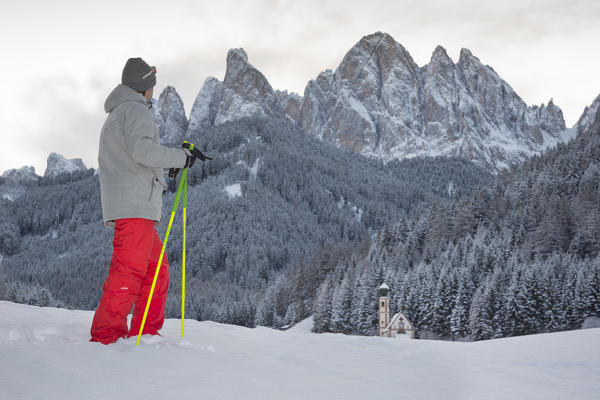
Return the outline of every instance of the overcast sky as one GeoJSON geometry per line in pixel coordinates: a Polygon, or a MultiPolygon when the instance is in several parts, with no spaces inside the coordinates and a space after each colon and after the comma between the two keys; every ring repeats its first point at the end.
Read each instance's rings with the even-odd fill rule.
{"type": "Polygon", "coordinates": [[[456,63],[461,47],[467,48],[485,64],[490,65],[529,105],[547,103],[550,98],[562,109],[568,126],[574,125],[584,109],[600,92],[600,1],[461,1],[299,1],[254,0],[250,1],[110,1],[92,2],[59,0],[43,1],[20,0],[2,4],[0,8],[0,75],[2,92],[0,96],[0,171],[32,164],[40,176],[45,171],[47,155],[54,150],[69,158],[82,158],[87,167],[97,167],[98,140],[104,118],[103,104],[107,95],[120,81],[122,69],[127,58],[140,56],[158,69],[155,98],[167,84],[174,86],[182,97],[188,115],[195,97],[208,75],[223,80],[228,48],[244,47],[250,62],[264,74],[274,88],[303,94],[306,83],[325,69],[335,70],[346,52],[365,35],[380,31],[389,33],[409,51],[419,66],[428,63],[435,46],[441,44],[456,63]]]}

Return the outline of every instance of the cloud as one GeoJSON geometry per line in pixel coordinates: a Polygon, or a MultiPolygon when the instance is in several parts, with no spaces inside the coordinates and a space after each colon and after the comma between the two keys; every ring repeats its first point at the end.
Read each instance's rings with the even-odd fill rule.
{"type": "Polygon", "coordinates": [[[50,76],[45,79],[33,80],[30,88],[16,101],[18,108],[10,122],[10,134],[3,137],[3,148],[8,148],[11,154],[2,154],[3,169],[17,168],[23,165],[34,165],[38,174],[43,176],[46,166],[46,159],[50,152],[58,152],[69,158],[82,158],[87,167],[97,166],[97,154],[100,131],[106,114],[103,110],[103,99],[110,90],[106,84],[95,78],[82,82],[63,74],[50,76]],[[16,160],[15,154],[20,155],[16,160]]]}

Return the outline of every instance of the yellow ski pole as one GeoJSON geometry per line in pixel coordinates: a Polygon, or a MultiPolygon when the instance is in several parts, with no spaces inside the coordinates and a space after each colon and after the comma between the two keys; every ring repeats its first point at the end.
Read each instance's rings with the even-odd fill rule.
{"type": "Polygon", "coordinates": [[[172,208],[169,222],[161,251],[155,273],[151,287],[142,320],[139,331],[137,340],[135,345],[139,345],[140,340],[147,316],[149,308],[153,294],[165,251],[168,238],[173,221],[175,213],[177,209],[182,190],[183,187],[187,180],[187,168],[184,168],[179,184],[176,194],[175,200],[172,208]]]}
{"type": "MultiPolygon", "coordinates": [[[[182,302],[181,309],[181,319],[182,339],[184,336],[184,324],[185,302],[185,277],[186,235],[186,218],[187,196],[187,167],[182,174],[182,179],[185,179],[184,185],[182,190],[183,194],[183,230],[182,253],[182,293],[181,298],[182,302]]],[[[193,144],[189,144],[189,149],[192,150],[194,146],[193,144]]],[[[188,142],[185,141],[184,144],[188,142]]]]}

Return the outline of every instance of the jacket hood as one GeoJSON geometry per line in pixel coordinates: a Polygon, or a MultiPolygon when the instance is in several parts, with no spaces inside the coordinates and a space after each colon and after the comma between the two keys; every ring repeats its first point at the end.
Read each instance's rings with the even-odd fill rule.
{"type": "Polygon", "coordinates": [[[108,96],[104,104],[104,109],[106,113],[109,113],[115,108],[122,103],[128,101],[136,101],[141,103],[147,105],[146,99],[140,94],[131,88],[122,84],[118,84],[108,96]]]}

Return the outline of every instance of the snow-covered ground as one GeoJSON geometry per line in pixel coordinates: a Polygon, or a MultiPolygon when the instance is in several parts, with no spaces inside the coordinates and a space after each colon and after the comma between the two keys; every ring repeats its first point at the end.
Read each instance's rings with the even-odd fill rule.
{"type": "Polygon", "coordinates": [[[311,333],[311,332],[313,325],[313,320],[312,316],[307,318],[302,321],[297,323],[291,327],[288,331],[288,332],[301,333],[311,333]]]}
{"type": "Polygon", "coordinates": [[[229,185],[224,188],[225,191],[230,199],[237,197],[241,197],[242,195],[241,185],[240,183],[236,183],[236,184],[229,185]]]}
{"type": "Polygon", "coordinates": [[[0,302],[0,398],[5,399],[271,399],[580,399],[599,399],[600,392],[600,328],[469,343],[417,340],[397,340],[375,337],[346,336],[339,334],[311,334],[308,320],[287,331],[258,328],[252,329],[209,322],[186,321],[186,337],[180,338],[180,320],[166,320],[161,337],[144,337],[138,347],[133,337],[108,346],[88,342],[92,312],[38,307],[0,302]]]}

